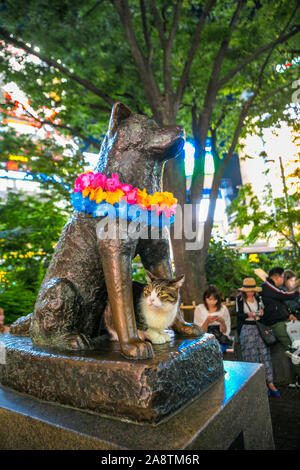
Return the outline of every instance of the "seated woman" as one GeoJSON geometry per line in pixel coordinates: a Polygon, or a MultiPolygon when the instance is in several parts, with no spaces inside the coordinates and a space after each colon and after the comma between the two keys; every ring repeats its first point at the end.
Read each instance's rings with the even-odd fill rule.
{"type": "Polygon", "coordinates": [[[225,353],[226,351],[233,343],[229,336],[231,328],[231,321],[229,312],[226,306],[222,304],[221,297],[217,287],[213,285],[209,285],[203,295],[203,303],[197,306],[194,313],[194,322],[200,325],[204,331],[215,335],[220,344],[222,353],[225,353]]]}
{"type": "Polygon", "coordinates": [[[280,393],[275,386],[273,382],[273,372],[271,358],[270,348],[263,340],[256,325],[256,320],[262,317],[264,312],[261,298],[257,293],[262,291],[262,288],[256,286],[256,282],[254,278],[245,278],[242,287],[238,289],[241,293],[236,299],[237,331],[240,337],[241,349],[243,361],[247,362],[260,363],[264,364],[265,376],[268,389],[268,395],[273,395],[279,397],[280,393]]]}

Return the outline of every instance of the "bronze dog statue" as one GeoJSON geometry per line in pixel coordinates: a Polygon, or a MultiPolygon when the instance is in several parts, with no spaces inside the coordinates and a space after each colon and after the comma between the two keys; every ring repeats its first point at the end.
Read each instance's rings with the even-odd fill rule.
{"type": "MultiPolygon", "coordinates": [[[[135,359],[145,359],[153,357],[153,350],[150,342],[139,339],[133,310],[132,273],[131,261],[139,253],[144,267],[155,275],[161,277],[172,278],[172,272],[168,242],[165,238],[153,239],[131,238],[129,234],[124,238],[103,239],[98,236],[97,225],[102,218],[75,210],[72,218],[64,227],[40,289],[31,320],[30,335],[35,344],[55,347],[67,350],[76,350],[93,349],[100,334],[101,321],[108,297],[112,308],[114,325],[117,332],[122,353],[125,357],[135,359]]],[[[143,115],[135,115],[128,107],[121,103],[117,103],[113,107],[108,130],[100,149],[99,160],[95,170],[109,177],[115,173],[119,175],[120,180],[134,187],[143,188],[150,194],[161,191],[163,171],[165,161],[178,155],[184,144],[184,132],[182,126],[174,126],[159,128],[154,121],[143,115]]],[[[179,311],[172,327],[174,331],[186,335],[200,336],[203,332],[196,325],[185,323],[179,311]]]]}

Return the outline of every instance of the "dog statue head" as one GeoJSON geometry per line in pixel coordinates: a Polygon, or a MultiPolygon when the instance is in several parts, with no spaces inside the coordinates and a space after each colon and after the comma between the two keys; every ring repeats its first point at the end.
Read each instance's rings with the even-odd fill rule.
{"type": "Polygon", "coordinates": [[[176,157],[182,151],[185,140],[184,130],[182,126],[170,126],[160,127],[151,119],[145,115],[135,114],[123,103],[116,103],[113,107],[110,119],[108,131],[101,146],[99,156],[99,160],[94,171],[110,175],[117,173],[122,181],[138,187],[144,187],[149,191],[156,191],[160,190],[162,174],[164,164],[168,159],[176,157]]]}

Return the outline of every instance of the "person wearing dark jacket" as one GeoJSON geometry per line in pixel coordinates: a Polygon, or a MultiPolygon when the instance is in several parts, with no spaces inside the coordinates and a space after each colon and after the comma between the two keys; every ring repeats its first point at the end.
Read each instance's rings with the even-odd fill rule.
{"type": "Polygon", "coordinates": [[[264,305],[263,323],[272,327],[276,324],[290,320],[294,321],[296,319],[293,314],[289,314],[284,302],[288,300],[295,300],[300,294],[296,291],[284,291],[282,288],[284,281],[284,270],[278,266],[270,270],[269,275],[265,282],[262,285],[262,298],[264,305]]]}
{"type": "MultiPolygon", "coordinates": [[[[288,310],[284,301],[296,299],[300,294],[296,291],[284,291],[282,288],[284,281],[284,269],[280,267],[275,267],[270,270],[267,280],[262,285],[262,291],[261,293],[264,306],[264,314],[262,318],[262,323],[272,327],[272,330],[277,339],[284,347],[286,351],[290,348],[291,342],[286,330],[286,322],[291,321],[295,321],[296,317],[288,312],[288,310]]],[[[296,377],[300,377],[300,365],[293,365],[296,377]]]]}

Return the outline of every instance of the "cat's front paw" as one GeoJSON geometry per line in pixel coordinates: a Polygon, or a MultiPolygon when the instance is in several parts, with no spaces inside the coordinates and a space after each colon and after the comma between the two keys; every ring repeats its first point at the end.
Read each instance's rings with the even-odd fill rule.
{"type": "Polygon", "coordinates": [[[171,335],[167,333],[163,333],[162,335],[165,339],[165,342],[171,342],[172,338],[172,337],[171,335]]]}
{"type": "Polygon", "coordinates": [[[142,341],[139,339],[134,339],[126,343],[120,343],[122,354],[125,358],[130,359],[140,360],[145,359],[149,359],[154,357],[154,354],[152,346],[150,342],[151,341],[142,341]]]}
{"type": "Polygon", "coordinates": [[[155,344],[164,344],[168,341],[170,341],[166,339],[165,335],[159,334],[158,334],[154,336],[156,337],[154,338],[152,338],[152,343],[155,344]]]}
{"type": "Polygon", "coordinates": [[[150,329],[149,330],[148,328],[147,333],[150,338],[152,343],[155,344],[163,344],[171,341],[171,337],[169,334],[157,331],[150,329]]]}

